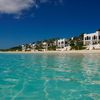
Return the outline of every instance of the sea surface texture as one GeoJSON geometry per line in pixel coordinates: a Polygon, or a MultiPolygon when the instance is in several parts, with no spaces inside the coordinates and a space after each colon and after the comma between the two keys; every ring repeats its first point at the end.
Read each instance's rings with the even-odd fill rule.
{"type": "Polygon", "coordinates": [[[0,54],[0,100],[100,100],[100,54],[0,54]]]}

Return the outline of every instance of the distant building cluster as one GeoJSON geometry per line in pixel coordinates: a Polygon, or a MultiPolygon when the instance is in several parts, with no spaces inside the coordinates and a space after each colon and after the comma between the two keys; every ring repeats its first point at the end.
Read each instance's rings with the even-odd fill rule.
{"type": "Polygon", "coordinates": [[[42,41],[39,43],[35,43],[27,45],[29,46],[25,45],[22,45],[22,51],[38,51],[36,50],[41,51],[54,50],[62,51],[65,50],[70,50],[70,47],[69,40],[64,38],[62,39],[51,40],[49,43],[48,41],[42,42],[42,41]]]}
{"type": "Polygon", "coordinates": [[[65,38],[57,39],[49,39],[44,41],[40,41],[33,43],[27,44],[20,46],[22,47],[22,51],[45,51],[49,50],[64,51],[73,50],[88,49],[90,50],[95,49],[100,49],[100,30],[98,30],[94,33],[90,33],[90,34],[85,33],[80,35],[81,36],[76,37],[68,38],[70,39],[65,38]]]}

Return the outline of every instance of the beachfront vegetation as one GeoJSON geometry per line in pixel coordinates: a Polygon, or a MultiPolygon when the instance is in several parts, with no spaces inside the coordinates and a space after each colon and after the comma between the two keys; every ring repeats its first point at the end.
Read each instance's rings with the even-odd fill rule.
{"type": "Polygon", "coordinates": [[[71,40],[70,38],[70,44],[72,51],[73,49],[76,50],[80,50],[85,49],[84,45],[83,44],[83,37],[84,33],[81,34],[77,37],[75,37],[71,40]]]}
{"type": "Polygon", "coordinates": [[[18,46],[14,47],[6,49],[0,49],[0,51],[22,51],[22,47],[21,46],[18,46]]]}

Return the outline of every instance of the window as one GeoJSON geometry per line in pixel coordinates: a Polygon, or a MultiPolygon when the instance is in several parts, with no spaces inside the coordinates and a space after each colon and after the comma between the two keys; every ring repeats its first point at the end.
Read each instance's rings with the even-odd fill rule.
{"type": "Polygon", "coordinates": [[[94,35],[93,38],[94,40],[97,39],[97,36],[94,35]]]}
{"type": "Polygon", "coordinates": [[[92,39],[90,38],[92,37],[88,37],[88,40],[92,39]]]}
{"type": "Polygon", "coordinates": [[[99,38],[100,40],[100,35],[99,38]]]}
{"type": "Polygon", "coordinates": [[[87,41],[89,39],[88,35],[87,37],[87,41]]]}
{"type": "Polygon", "coordinates": [[[62,40],[61,44],[65,43],[63,42],[62,40]]]}

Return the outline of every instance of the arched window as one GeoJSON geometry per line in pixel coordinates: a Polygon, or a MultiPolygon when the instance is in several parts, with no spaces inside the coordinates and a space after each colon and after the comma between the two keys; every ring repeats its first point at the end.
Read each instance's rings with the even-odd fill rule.
{"type": "Polygon", "coordinates": [[[87,41],[89,39],[88,35],[87,37],[87,41]]]}
{"type": "Polygon", "coordinates": [[[65,43],[63,42],[62,40],[61,44],[65,43]]]}
{"type": "Polygon", "coordinates": [[[90,40],[90,37],[88,37],[88,40],[90,40]]]}
{"type": "Polygon", "coordinates": [[[97,39],[97,36],[94,35],[93,38],[94,40],[97,39]]]}
{"type": "Polygon", "coordinates": [[[100,40],[100,35],[99,38],[100,40]]]}

